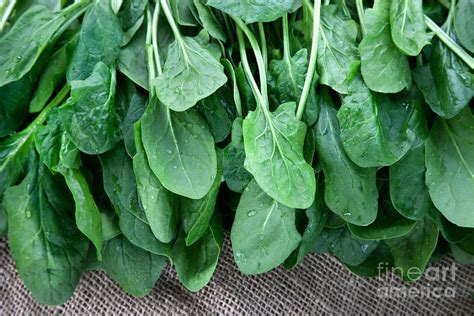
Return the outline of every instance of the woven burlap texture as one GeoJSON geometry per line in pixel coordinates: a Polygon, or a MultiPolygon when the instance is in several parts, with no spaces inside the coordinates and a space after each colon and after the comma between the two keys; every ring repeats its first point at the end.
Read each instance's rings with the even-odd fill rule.
{"type": "Polygon", "coordinates": [[[290,271],[279,268],[259,276],[245,276],[239,272],[233,261],[229,240],[226,240],[221,258],[216,273],[208,286],[198,293],[189,293],[179,282],[173,269],[168,267],[164,271],[156,287],[147,297],[139,299],[128,296],[110,279],[103,272],[85,272],[74,295],[65,305],[54,307],[42,306],[36,303],[17,275],[5,239],[0,241],[0,315],[64,313],[77,315],[94,314],[191,314],[195,315],[224,314],[296,314],[300,315],[317,314],[442,314],[465,315],[474,313],[474,301],[469,298],[474,289],[474,267],[457,265],[453,268],[454,263],[450,258],[433,265],[437,268],[446,268],[450,270],[446,279],[439,277],[424,278],[415,284],[402,283],[394,277],[389,276],[372,279],[360,278],[353,275],[334,258],[326,255],[308,255],[302,264],[290,271]],[[425,297],[404,297],[399,290],[405,287],[417,288],[425,297]],[[395,289],[399,296],[385,297],[386,288],[395,289]],[[435,293],[442,293],[441,298],[435,293]],[[428,292],[431,297],[426,297],[428,292]]]}

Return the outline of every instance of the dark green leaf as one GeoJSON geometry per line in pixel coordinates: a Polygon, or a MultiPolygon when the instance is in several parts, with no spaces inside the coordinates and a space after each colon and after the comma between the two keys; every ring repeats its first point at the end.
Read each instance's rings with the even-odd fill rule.
{"type": "Polygon", "coordinates": [[[474,36],[472,35],[472,31],[474,28],[474,22],[473,18],[474,14],[474,0],[459,0],[455,12],[454,23],[454,27],[456,31],[459,40],[465,48],[474,54],[474,36]]]}

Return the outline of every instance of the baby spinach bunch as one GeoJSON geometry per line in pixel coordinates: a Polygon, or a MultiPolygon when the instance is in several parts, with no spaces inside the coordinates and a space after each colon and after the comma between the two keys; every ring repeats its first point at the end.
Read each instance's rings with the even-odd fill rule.
{"type": "Polygon", "coordinates": [[[174,267],[184,287],[196,292],[210,281],[221,253],[224,231],[228,229],[237,266],[244,274],[261,274],[281,265],[291,269],[309,253],[331,253],[356,274],[371,277],[395,267],[403,280],[416,281],[429,263],[451,253],[459,263],[474,264],[474,126],[473,105],[474,0],[376,0],[372,1],[352,0],[269,0],[264,3],[240,0],[35,0],[21,1],[9,0],[0,4],[0,235],[6,233],[19,275],[40,304],[62,304],[72,295],[83,271],[103,270],[129,294],[143,297],[154,287],[166,262],[174,267]]]}

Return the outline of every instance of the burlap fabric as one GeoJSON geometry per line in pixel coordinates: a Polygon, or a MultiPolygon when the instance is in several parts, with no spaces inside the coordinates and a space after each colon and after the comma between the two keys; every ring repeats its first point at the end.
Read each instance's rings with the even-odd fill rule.
{"type": "Polygon", "coordinates": [[[240,274],[233,261],[229,243],[226,241],[220,263],[211,283],[199,293],[190,293],[181,286],[172,268],[166,268],[153,292],[143,299],[133,298],[123,293],[120,288],[103,273],[97,272],[85,273],[72,299],[62,306],[54,307],[42,306],[36,303],[17,276],[5,239],[0,241],[0,315],[61,313],[72,314],[187,314],[337,314],[444,314],[461,315],[474,314],[474,300],[469,298],[474,289],[474,267],[457,265],[453,268],[453,260],[447,259],[434,265],[438,272],[443,268],[450,270],[445,281],[440,275],[432,274],[429,279],[425,278],[414,285],[403,283],[389,276],[375,279],[360,278],[353,275],[335,259],[326,255],[309,255],[301,265],[290,271],[279,268],[266,274],[251,277],[240,274]],[[403,295],[405,286],[412,290],[416,288],[424,296],[403,295]],[[387,289],[392,289],[392,296],[386,297],[387,289]]]}

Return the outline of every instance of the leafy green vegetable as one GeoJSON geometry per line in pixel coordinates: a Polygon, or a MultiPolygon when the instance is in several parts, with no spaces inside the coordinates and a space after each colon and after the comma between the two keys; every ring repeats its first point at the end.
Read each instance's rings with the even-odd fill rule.
{"type": "Polygon", "coordinates": [[[246,274],[256,274],[266,272],[280,265],[291,253],[299,244],[301,237],[295,226],[295,215],[294,210],[279,203],[267,195],[258,185],[255,181],[251,181],[245,190],[238,206],[231,233],[231,238],[235,261],[241,271],[246,274]],[[274,238],[275,233],[279,233],[279,238],[274,238]]]}
{"type": "Polygon", "coordinates": [[[474,2],[471,0],[459,0],[457,4],[456,10],[456,14],[454,20],[454,26],[458,38],[465,48],[469,50],[470,52],[474,52],[474,37],[472,36],[473,22],[472,17],[474,13],[474,2]]]}
{"type": "Polygon", "coordinates": [[[424,46],[430,43],[432,35],[425,32],[426,28],[424,20],[422,4],[422,0],[414,0],[410,1],[400,0],[392,0],[390,10],[390,26],[392,39],[395,45],[406,55],[413,56],[419,55],[424,46]]]}
{"type": "Polygon", "coordinates": [[[407,58],[398,49],[393,42],[390,25],[390,12],[391,0],[375,0],[373,9],[367,9],[365,13],[365,25],[367,32],[359,46],[361,61],[361,72],[365,82],[371,90],[382,93],[395,93],[400,91],[409,85],[411,81],[410,70],[407,58]]]}

